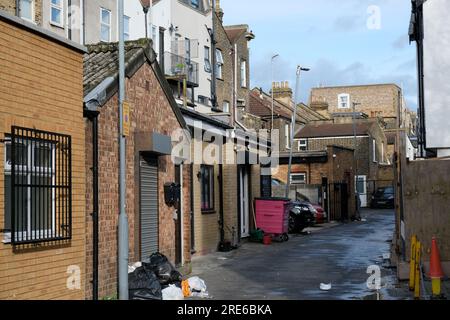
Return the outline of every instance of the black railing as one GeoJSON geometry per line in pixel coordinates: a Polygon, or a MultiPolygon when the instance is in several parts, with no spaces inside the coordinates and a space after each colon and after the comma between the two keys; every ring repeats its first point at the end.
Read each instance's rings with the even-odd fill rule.
{"type": "Polygon", "coordinates": [[[195,62],[189,59],[169,52],[164,52],[164,61],[165,75],[171,77],[185,76],[188,82],[198,85],[198,76],[199,72],[198,63],[195,62]]]}
{"type": "Polygon", "coordinates": [[[11,244],[23,244],[70,239],[72,234],[72,213],[71,140],[70,136],[43,131],[12,126],[11,144],[9,167],[11,178],[11,196],[10,200],[11,216],[11,244]]]}

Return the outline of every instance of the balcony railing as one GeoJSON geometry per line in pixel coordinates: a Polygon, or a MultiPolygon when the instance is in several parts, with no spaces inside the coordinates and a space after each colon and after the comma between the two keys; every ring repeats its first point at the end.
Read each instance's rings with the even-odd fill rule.
{"type": "Polygon", "coordinates": [[[198,85],[198,78],[199,68],[198,63],[184,57],[170,53],[171,52],[164,52],[164,67],[165,75],[169,77],[180,77],[180,79],[185,76],[188,83],[195,85],[198,85]]]}

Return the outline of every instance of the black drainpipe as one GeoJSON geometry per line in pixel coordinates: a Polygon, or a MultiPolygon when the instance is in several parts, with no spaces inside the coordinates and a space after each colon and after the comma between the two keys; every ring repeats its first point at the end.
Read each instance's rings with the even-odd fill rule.
{"type": "Polygon", "coordinates": [[[92,149],[93,163],[92,169],[93,177],[93,210],[92,214],[93,230],[93,265],[92,288],[92,300],[98,300],[98,246],[99,242],[98,238],[99,230],[99,219],[98,214],[99,210],[98,187],[99,183],[98,172],[98,117],[99,111],[85,111],[86,115],[91,122],[92,120],[92,139],[93,151],[92,149]]]}
{"type": "Polygon", "coordinates": [[[71,12],[72,0],[68,0],[68,24],[67,22],[68,30],[68,36],[69,40],[72,40],[72,30],[71,19],[72,17],[71,12]]]}
{"type": "Polygon", "coordinates": [[[16,6],[15,10],[17,18],[18,17],[20,17],[20,0],[16,0],[15,2],[16,6]]]}

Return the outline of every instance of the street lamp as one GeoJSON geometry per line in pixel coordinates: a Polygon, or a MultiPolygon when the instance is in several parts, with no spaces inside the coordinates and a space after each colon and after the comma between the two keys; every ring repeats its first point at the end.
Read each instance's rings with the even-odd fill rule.
{"type": "Polygon", "coordinates": [[[274,94],[273,90],[274,72],[274,66],[273,68],[274,61],[278,56],[279,58],[279,54],[276,54],[272,56],[271,61],[271,131],[273,131],[274,113],[274,94]]]}
{"type": "Polygon", "coordinates": [[[359,183],[358,175],[357,158],[356,160],[357,146],[356,125],[356,106],[361,105],[361,103],[353,102],[352,105],[353,109],[352,116],[353,129],[354,141],[354,146],[353,163],[354,171],[355,179],[354,177],[355,183],[356,212],[358,220],[360,218],[359,211],[359,203],[360,199],[358,189],[358,181],[359,183]]]}
{"type": "Polygon", "coordinates": [[[302,71],[306,72],[310,71],[310,68],[305,68],[297,65],[296,79],[295,98],[293,112],[291,122],[290,144],[290,148],[289,161],[287,177],[286,190],[285,194],[286,198],[289,198],[290,182],[291,170],[292,164],[294,137],[296,120],[297,110],[297,106],[300,102],[300,75],[302,71]]]}
{"type": "Polygon", "coordinates": [[[145,37],[147,40],[148,36],[148,28],[147,15],[149,11],[149,9],[152,5],[152,0],[140,0],[141,4],[143,8],[143,11],[145,15],[145,37]]]}

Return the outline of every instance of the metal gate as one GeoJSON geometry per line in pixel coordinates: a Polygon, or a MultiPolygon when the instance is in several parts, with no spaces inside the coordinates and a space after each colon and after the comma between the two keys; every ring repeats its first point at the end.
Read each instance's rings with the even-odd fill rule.
{"type": "Polygon", "coordinates": [[[145,158],[140,160],[140,248],[141,258],[147,257],[153,253],[158,252],[159,248],[159,234],[158,193],[158,172],[157,159],[151,158],[145,158]]]}

